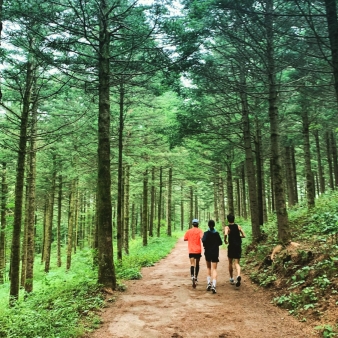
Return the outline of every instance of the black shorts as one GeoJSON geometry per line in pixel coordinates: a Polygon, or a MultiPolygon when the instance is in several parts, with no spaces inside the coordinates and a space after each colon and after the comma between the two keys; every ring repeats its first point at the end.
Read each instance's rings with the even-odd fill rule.
{"type": "Polygon", "coordinates": [[[228,258],[239,259],[241,258],[241,246],[235,245],[229,245],[228,248],[228,258]]]}
{"type": "Polygon", "coordinates": [[[199,254],[193,253],[189,253],[189,258],[196,258],[196,259],[201,257],[202,256],[199,252],[199,254]]]}
{"type": "Polygon", "coordinates": [[[214,256],[205,256],[206,261],[209,262],[214,262],[218,263],[219,262],[219,258],[214,256]]]}

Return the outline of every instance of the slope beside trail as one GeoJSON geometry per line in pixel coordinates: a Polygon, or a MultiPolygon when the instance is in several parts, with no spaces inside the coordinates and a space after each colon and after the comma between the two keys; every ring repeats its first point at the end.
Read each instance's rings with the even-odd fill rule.
{"type": "Polygon", "coordinates": [[[227,337],[236,338],[277,338],[281,337],[300,338],[318,337],[311,328],[300,322],[286,312],[272,305],[267,295],[252,284],[249,279],[242,272],[242,283],[239,289],[229,283],[227,255],[226,250],[220,250],[220,262],[218,266],[217,294],[206,291],[206,269],[204,255],[201,259],[199,282],[195,290],[191,286],[187,245],[181,237],[170,254],[152,267],[142,269],[142,280],[127,281],[127,290],[119,294],[115,303],[110,303],[102,312],[102,325],[99,329],[87,336],[87,338],[163,338],[223,338],[227,337]]]}

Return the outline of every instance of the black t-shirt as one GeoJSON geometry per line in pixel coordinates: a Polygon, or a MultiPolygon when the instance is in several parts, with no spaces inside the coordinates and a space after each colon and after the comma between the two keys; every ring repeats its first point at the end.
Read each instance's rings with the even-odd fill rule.
{"type": "Polygon", "coordinates": [[[228,226],[230,230],[229,234],[228,235],[228,242],[230,246],[234,245],[235,246],[241,246],[242,240],[241,238],[239,229],[237,224],[233,223],[235,224],[229,224],[228,226]]]}

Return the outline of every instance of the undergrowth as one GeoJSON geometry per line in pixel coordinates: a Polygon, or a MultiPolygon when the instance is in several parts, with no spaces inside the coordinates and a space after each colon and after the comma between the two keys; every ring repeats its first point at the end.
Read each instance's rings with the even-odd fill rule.
{"type": "Polygon", "coordinates": [[[249,245],[246,250],[245,265],[245,271],[249,274],[252,281],[263,287],[268,288],[272,293],[272,302],[285,309],[292,315],[296,316],[300,321],[306,321],[325,337],[338,337],[338,326],[336,320],[338,312],[338,200],[338,192],[329,192],[316,200],[316,207],[310,210],[304,205],[299,205],[288,211],[292,242],[279,248],[278,252],[272,261],[271,255],[274,248],[278,248],[277,228],[276,219],[272,216],[270,221],[262,227],[265,235],[264,240],[255,245],[249,245]]]}
{"type": "MultiPolygon", "coordinates": [[[[93,251],[87,248],[73,255],[71,269],[66,273],[65,267],[57,268],[55,259],[51,263],[51,272],[45,274],[39,258],[36,259],[34,270],[34,292],[26,294],[21,290],[19,300],[14,307],[8,307],[9,283],[0,286],[0,338],[66,338],[81,337],[87,332],[99,326],[100,321],[98,310],[104,306],[104,297],[101,286],[97,284],[97,269],[92,264],[93,251]]],[[[165,236],[149,238],[147,246],[143,247],[141,238],[130,241],[130,255],[124,255],[122,262],[115,261],[115,266],[117,281],[120,289],[124,289],[123,280],[141,278],[141,268],[152,265],[168,254],[182,234],[176,231],[172,237],[165,236]]]]}

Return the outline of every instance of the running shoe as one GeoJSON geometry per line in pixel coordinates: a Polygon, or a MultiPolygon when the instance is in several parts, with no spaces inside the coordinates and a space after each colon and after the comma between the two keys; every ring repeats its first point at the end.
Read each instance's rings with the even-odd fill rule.
{"type": "Polygon", "coordinates": [[[232,278],[230,278],[230,284],[234,285],[235,283],[234,279],[232,278]]]}
{"type": "Polygon", "coordinates": [[[207,289],[205,290],[210,291],[212,287],[211,283],[208,283],[207,288],[207,289]]]}
{"type": "Polygon", "coordinates": [[[216,292],[216,288],[217,287],[213,286],[211,288],[212,293],[215,294],[216,292]]]}
{"type": "Polygon", "coordinates": [[[241,284],[241,276],[237,276],[236,283],[236,287],[239,287],[241,284]]]}
{"type": "Polygon", "coordinates": [[[193,288],[196,288],[196,284],[195,277],[193,276],[191,277],[192,281],[192,284],[193,288]]]}

